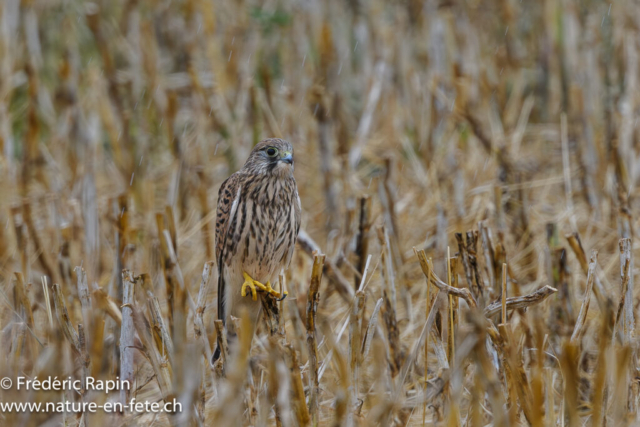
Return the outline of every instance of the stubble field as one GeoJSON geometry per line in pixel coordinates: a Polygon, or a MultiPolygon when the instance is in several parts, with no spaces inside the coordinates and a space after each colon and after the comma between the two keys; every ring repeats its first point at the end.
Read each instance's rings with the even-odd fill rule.
{"type": "Polygon", "coordinates": [[[639,173],[639,5],[630,0],[611,3],[588,0],[323,1],[121,0],[90,3],[76,0],[6,0],[0,3],[0,238],[0,377],[11,379],[14,386],[0,391],[0,402],[164,402],[181,402],[181,411],[0,411],[1,426],[331,426],[640,425],[640,379],[637,324],[638,291],[634,285],[639,173]],[[208,365],[211,352],[224,337],[215,326],[217,296],[214,233],[217,190],[225,178],[241,167],[254,144],[267,137],[284,137],[295,146],[295,172],[302,204],[302,229],[291,266],[280,282],[290,294],[279,306],[271,328],[262,325],[254,338],[242,333],[217,366],[208,365]],[[18,377],[101,381],[132,378],[131,390],[17,390],[18,377]]]}

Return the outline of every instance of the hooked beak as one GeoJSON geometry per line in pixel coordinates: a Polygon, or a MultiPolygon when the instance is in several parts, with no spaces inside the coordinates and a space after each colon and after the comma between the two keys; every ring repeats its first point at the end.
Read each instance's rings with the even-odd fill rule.
{"type": "Polygon", "coordinates": [[[288,152],[284,152],[283,155],[280,160],[285,163],[292,164],[293,164],[293,157],[292,153],[288,152]]]}

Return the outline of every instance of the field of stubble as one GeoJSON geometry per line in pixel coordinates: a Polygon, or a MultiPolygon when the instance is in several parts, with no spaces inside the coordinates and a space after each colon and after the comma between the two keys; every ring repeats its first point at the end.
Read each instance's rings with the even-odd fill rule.
{"type": "Polygon", "coordinates": [[[0,392],[0,403],[23,402],[180,402],[182,411],[158,413],[146,411],[0,411],[0,426],[389,426],[640,425],[640,381],[635,258],[640,169],[639,6],[635,1],[555,0],[348,1],[116,0],[5,0],[0,3],[0,255],[0,376],[12,379],[14,386],[0,392]],[[295,169],[303,210],[302,230],[291,266],[279,284],[290,292],[280,305],[275,328],[261,327],[254,338],[242,333],[226,358],[212,368],[207,359],[225,333],[214,325],[217,297],[214,234],[217,189],[225,178],[241,167],[253,145],[266,137],[283,137],[295,145],[295,169]],[[133,380],[132,390],[17,390],[18,378],[133,380]]]}

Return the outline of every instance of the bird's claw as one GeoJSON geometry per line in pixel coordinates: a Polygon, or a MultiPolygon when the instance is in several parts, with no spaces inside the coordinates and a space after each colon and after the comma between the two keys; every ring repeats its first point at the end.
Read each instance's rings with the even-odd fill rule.
{"type": "Polygon", "coordinates": [[[245,272],[243,274],[245,281],[243,284],[241,291],[241,296],[244,297],[247,295],[247,288],[249,288],[251,292],[252,298],[254,301],[257,300],[257,291],[265,292],[267,293],[279,301],[283,300],[287,295],[287,291],[282,294],[278,292],[272,288],[269,282],[265,285],[253,279],[245,272]]]}
{"type": "Polygon", "coordinates": [[[251,292],[252,298],[255,302],[257,299],[257,292],[256,285],[259,285],[263,287],[265,286],[260,283],[255,281],[246,273],[243,273],[243,274],[245,281],[241,289],[241,296],[244,297],[247,295],[247,288],[249,288],[251,292]]]}

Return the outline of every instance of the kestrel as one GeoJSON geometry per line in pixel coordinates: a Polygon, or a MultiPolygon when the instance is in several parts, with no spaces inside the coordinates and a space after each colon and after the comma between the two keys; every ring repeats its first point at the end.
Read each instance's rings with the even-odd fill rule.
{"type": "MultiPolygon", "coordinates": [[[[229,316],[239,317],[241,305],[246,306],[254,328],[262,307],[256,296],[258,292],[266,293],[276,298],[285,297],[271,288],[271,283],[290,265],[301,220],[301,207],[294,174],[293,146],[287,141],[276,138],[263,140],[255,146],[243,167],[231,176],[221,185],[218,196],[216,224],[216,248],[218,271],[218,317],[226,325],[230,338],[236,334],[229,316]]],[[[217,348],[212,359],[212,363],[218,359],[221,351],[217,348]]]]}

